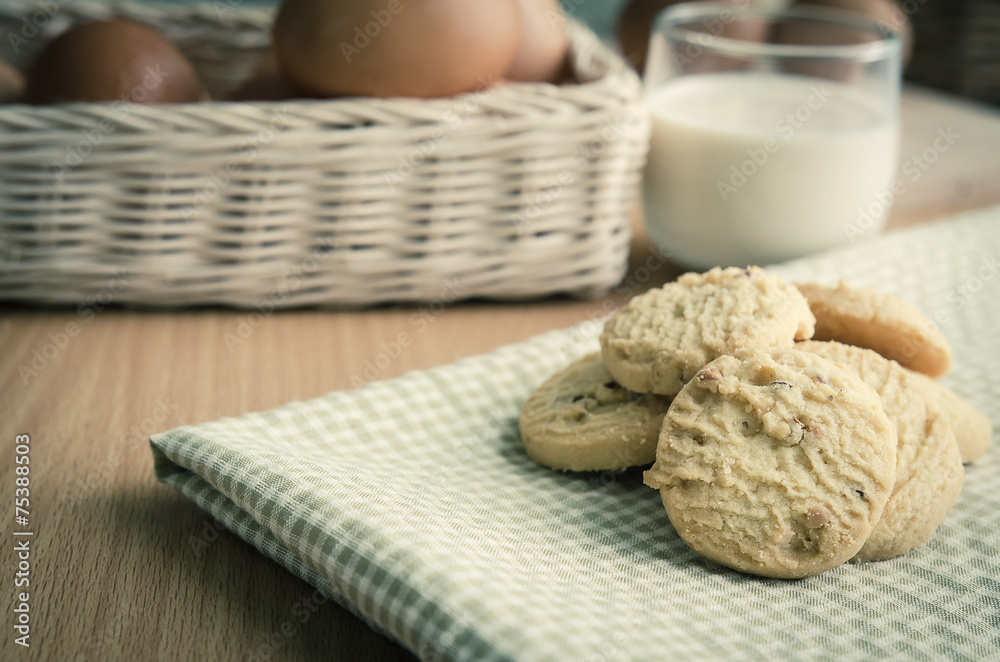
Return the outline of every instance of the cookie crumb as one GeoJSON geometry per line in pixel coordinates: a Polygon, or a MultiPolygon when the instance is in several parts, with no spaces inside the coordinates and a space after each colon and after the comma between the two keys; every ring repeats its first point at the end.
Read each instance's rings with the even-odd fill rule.
{"type": "Polygon", "coordinates": [[[806,513],[806,525],[812,529],[820,528],[825,525],[830,521],[831,515],[829,509],[824,506],[815,506],[806,513]]]}
{"type": "Polygon", "coordinates": [[[709,381],[717,381],[721,380],[723,375],[719,369],[715,367],[703,369],[697,373],[696,377],[702,382],[709,381]]]}

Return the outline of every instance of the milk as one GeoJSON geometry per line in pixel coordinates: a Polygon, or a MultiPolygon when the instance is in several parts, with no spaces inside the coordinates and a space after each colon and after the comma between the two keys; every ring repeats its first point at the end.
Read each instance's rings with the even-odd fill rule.
{"type": "Polygon", "coordinates": [[[678,77],[653,92],[647,99],[653,119],[652,143],[644,176],[644,203],[647,228],[652,241],[666,255],[683,264],[696,267],[760,264],[783,260],[853,240],[860,230],[872,235],[883,226],[887,210],[886,199],[897,162],[898,132],[897,119],[859,88],[811,77],[761,73],[720,73],[678,77]]]}

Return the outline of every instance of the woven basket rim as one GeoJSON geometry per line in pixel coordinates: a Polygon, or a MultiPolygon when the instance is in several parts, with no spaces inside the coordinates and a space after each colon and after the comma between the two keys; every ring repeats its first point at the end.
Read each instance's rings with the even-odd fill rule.
{"type": "MultiPolygon", "coordinates": [[[[18,103],[0,105],[0,115],[12,112],[23,113],[26,108],[39,115],[98,108],[114,108],[123,104],[130,107],[130,112],[148,112],[151,118],[162,112],[169,114],[178,109],[193,108],[211,108],[260,107],[266,109],[295,107],[299,108],[348,107],[360,104],[391,111],[412,107],[414,103],[428,109],[447,110],[465,100],[489,93],[495,99],[510,97],[512,101],[523,103],[526,98],[547,99],[559,98],[553,92],[563,93],[574,90],[590,92],[609,86],[609,81],[614,80],[627,84],[632,82],[626,72],[616,72],[592,81],[557,84],[545,82],[506,82],[500,86],[486,90],[471,91],[448,97],[431,98],[401,97],[346,97],[326,99],[308,98],[273,101],[239,101],[222,99],[183,104],[164,103],[148,104],[120,101],[70,102],[41,105],[18,103]]],[[[614,97],[629,97],[628,89],[614,86],[617,91],[614,97]]],[[[523,114],[536,115],[536,111],[523,114]]]]}

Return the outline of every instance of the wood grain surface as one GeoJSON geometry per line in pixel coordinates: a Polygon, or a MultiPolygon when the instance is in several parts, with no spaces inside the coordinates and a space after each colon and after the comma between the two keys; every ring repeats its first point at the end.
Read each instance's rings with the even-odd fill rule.
{"type": "MultiPolygon", "coordinates": [[[[227,531],[185,498],[154,481],[148,435],[180,425],[269,408],[412,370],[432,367],[604,314],[632,294],[675,277],[678,269],[655,260],[640,232],[634,243],[629,278],[608,298],[596,301],[550,300],[513,304],[468,302],[446,307],[432,304],[357,312],[293,311],[264,316],[229,310],[142,312],[111,308],[85,311],[0,307],[0,457],[2,461],[3,549],[1,556],[2,660],[410,660],[411,654],[380,635],[227,531]],[[18,560],[14,545],[14,439],[17,434],[30,434],[30,588],[13,589],[18,560]],[[14,643],[15,593],[30,590],[30,649],[14,643]],[[400,352],[391,346],[404,331],[413,341],[400,352]]],[[[1000,114],[938,95],[910,90],[905,96],[903,160],[931,149],[940,130],[959,135],[898,199],[891,222],[892,228],[927,221],[952,212],[1000,203],[1000,114]]]]}

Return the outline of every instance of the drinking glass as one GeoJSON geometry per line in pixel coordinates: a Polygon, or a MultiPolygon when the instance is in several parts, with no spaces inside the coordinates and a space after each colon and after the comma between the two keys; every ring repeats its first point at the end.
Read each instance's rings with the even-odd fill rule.
{"type": "Polygon", "coordinates": [[[901,39],[892,29],[850,13],[806,5],[776,10],[707,3],[684,3],[667,8],[655,21],[644,83],[652,124],[651,147],[643,180],[644,217],[649,236],[659,251],[679,264],[700,268],[772,263],[870,237],[882,229],[893,200],[905,190],[905,182],[895,179],[899,147],[899,100],[901,80],[901,39]]]}

